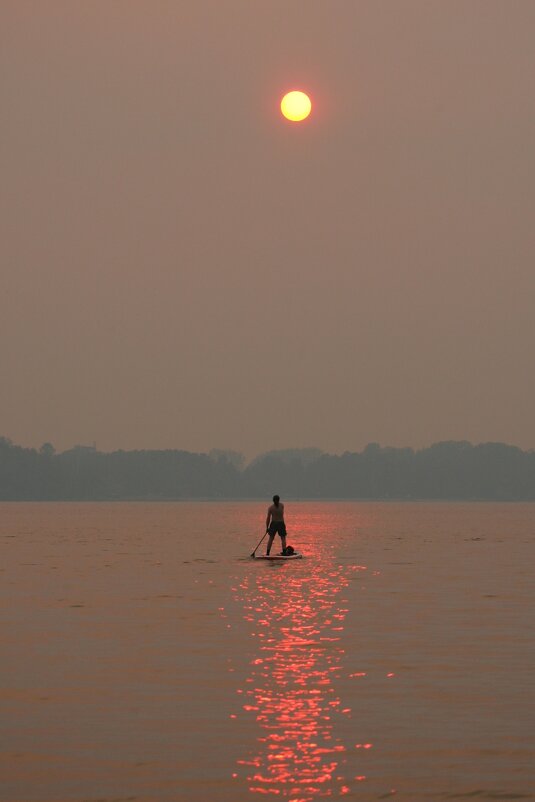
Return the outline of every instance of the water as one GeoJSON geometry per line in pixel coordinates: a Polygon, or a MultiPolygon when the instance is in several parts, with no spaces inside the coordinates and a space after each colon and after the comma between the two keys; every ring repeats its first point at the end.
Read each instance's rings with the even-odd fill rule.
{"type": "Polygon", "coordinates": [[[287,503],[289,542],[304,552],[307,559],[284,564],[251,561],[248,557],[262,533],[266,505],[252,503],[110,504],[2,504],[0,514],[3,655],[1,666],[2,802],[190,801],[259,802],[264,798],[300,802],[342,797],[349,800],[535,799],[535,754],[533,717],[535,505],[298,503],[287,503]]]}

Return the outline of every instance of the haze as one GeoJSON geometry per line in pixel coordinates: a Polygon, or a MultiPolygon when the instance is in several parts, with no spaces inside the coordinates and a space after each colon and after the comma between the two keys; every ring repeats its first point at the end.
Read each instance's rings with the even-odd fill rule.
{"type": "Polygon", "coordinates": [[[100,449],[130,448],[237,449],[251,455],[267,449],[313,445],[332,452],[357,449],[369,442],[419,447],[443,439],[500,440],[528,448],[535,447],[534,296],[534,144],[535,4],[529,0],[362,2],[196,0],[192,2],[29,2],[3,0],[0,10],[0,63],[1,153],[0,433],[28,446],[50,441],[58,448],[95,441],[100,449]],[[293,127],[280,119],[280,96],[296,86],[310,93],[315,109],[308,123],[293,127]]]}

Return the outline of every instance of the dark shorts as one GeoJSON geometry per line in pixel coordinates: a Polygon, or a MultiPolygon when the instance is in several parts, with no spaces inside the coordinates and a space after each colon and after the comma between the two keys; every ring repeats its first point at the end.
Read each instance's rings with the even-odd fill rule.
{"type": "Polygon", "coordinates": [[[280,537],[286,537],[286,527],[284,521],[280,522],[272,522],[269,527],[268,531],[270,536],[275,536],[275,534],[279,534],[280,537]]]}

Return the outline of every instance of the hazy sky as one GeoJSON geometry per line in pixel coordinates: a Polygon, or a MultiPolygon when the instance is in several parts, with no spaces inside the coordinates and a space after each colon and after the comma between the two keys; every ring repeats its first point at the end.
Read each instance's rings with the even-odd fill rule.
{"type": "Polygon", "coordinates": [[[0,433],[28,446],[51,440],[59,449],[96,441],[99,448],[235,448],[251,455],[266,449],[314,445],[331,451],[358,450],[367,443],[422,446],[441,439],[500,440],[535,448],[535,151],[535,2],[528,0],[179,0],[174,2],[123,0],[2,0],[0,7],[0,433]],[[278,109],[281,94],[293,87],[309,91],[315,108],[308,123],[283,122],[278,109]]]}

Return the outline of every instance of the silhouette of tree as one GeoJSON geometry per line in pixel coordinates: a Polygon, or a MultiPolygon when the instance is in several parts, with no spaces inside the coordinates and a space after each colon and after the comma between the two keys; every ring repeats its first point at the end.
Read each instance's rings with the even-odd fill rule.
{"type": "Polygon", "coordinates": [[[276,492],[285,498],[384,499],[535,500],[535,453],[500,443],[487,443],[474,446],[467,442],[442,442],[417,451],[407,448],[384,448],[376,443],[369,444],[362,452],[328,455],[316,449],[289,449],[262,454],[244,468],[242,456],[236,452],[215,450],[206,455],[177,450],[99,452],[94,447],[78,446],[58,454],[50,443],[43,444],[39,450],[23,448],[0,436],[0,500],[95,500],[140,499],[268,498],[276,492]]]}

